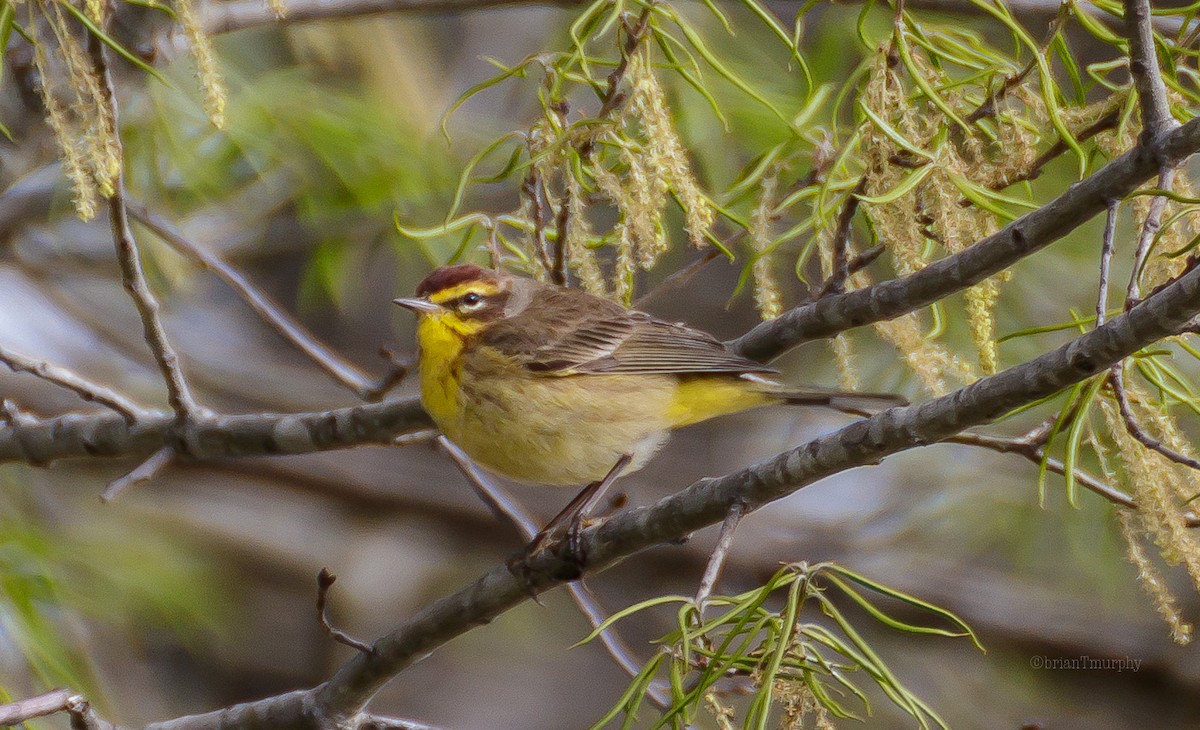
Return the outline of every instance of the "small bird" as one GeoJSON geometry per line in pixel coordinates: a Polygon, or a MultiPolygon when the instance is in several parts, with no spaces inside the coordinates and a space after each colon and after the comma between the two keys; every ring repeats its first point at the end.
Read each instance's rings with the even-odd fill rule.
{"type": "Polygon", "coordinates": [[[585,292],[464,264],[437,268],[418,284],[415,298],[395,298],[395,303],[416,313],[422,404],[440,430],[478,464],[516,481],[558,486],[589,486],[545,529],[539,539],[569,520],[573,529],[617,476],[641,468],[664,444],[672,430],[720,416],[771,404],[792,403],[826,406],[862,415],[869,408],[905,402],[895,396],[792,389],[770,378],[777,370],[741,356],[709,334],[683,324],[668,322],[585,292]]]}

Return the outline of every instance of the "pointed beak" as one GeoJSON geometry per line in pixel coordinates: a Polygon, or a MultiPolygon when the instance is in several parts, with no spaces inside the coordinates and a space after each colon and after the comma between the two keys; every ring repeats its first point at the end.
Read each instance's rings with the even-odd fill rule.
{"type": "Polygon", "coordinates": [[[441,306],[433,303],[423,298],[398,298],[393,300],[394,303],[418,314],[431,314],[442,310],[441,306]]]}

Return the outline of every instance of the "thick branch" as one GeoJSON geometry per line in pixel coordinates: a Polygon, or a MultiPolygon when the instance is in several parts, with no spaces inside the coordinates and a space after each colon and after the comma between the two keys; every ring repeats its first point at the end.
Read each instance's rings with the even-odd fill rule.
{"type": "Polygon", "coordinates": [[[129,424],[118,414],[102,413],[94,415],[74,414],[43,420],[25,414],[0,428],[0,463],[18,461],[39,465],[64,457],[113,456],[147,457],[176,437],[186,440],[188,455],[193,458],[224,458],[241,456],[297,454],[371,444],[389,444],[400,433],[432,426],[416,397],[326,411],[297,414],[214,415],[176,430],[173,415],[159,411],[129,424]]]}

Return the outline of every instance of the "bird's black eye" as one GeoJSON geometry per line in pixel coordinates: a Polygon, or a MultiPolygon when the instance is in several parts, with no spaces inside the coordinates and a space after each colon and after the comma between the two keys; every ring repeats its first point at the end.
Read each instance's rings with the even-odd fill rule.
{"type": "Polygon", "coordinates": [[[470,292],[458,298],[458,307],[460,311],[467,312],[480,309],[484,303],[483,296],[475,292],[470,292]]]}

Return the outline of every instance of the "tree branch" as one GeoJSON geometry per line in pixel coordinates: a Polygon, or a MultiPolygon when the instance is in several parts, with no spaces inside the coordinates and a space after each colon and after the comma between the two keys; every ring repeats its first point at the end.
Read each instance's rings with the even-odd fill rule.
{"type": "MultiPolygon", "coordinates": [[[[159,304],[146,279],[136,241],[130,228],[125,201],[124,174],[122,169],[113,182],[113,193],[107,199],[113,238],[120,264],[123,285],[134,302],[143,326],[145,339],[155,357],[168,391],[168,400],[180,424],[195,422],[203,415],[180,368],[177,356],[167,337],[159,316],[159,304]]],[[[115,90],[106,58],[104,42],[94,33],[88,33],[88,48],[92,63],[101,81],[101,87],[107,107],[107,116],[113,127],[109,132],[113,137],[118,156],[123,158],[123,145],[119,135],[119,113],[115,90]]]]}
{"type": "Polygon", "coordinates": [[[297,348],[333,379],[365,400],[375,401],[398,382],[408,370],[392,362],[386,373],[377,380],[373,380],[355,365],[321,343],[302,325],[218,256],[187,239],[168,221],[150,211],[143,203],[128,199],[126,206],[131,217],[152,231],[176,251],[201,265],[222,280],[256,313],[273,329],[297,348]]]}
{"type": "Polygon", "coordinates": [[[15,372],[26,372],[75,393],[85,401],[98,403],[118,413],[130,424],[148,413],[146,409],[116,391],[82,377],[67,368],[31,358],[22,354],[0,347],[0,362],[15,372]]]}
{"type": "Polygon", "coordinates": [[[1163,80],[1157,56],[1153,34],[1151,6],[1149,0],[1124,0],[1126,33],[1130,43],[1130,70],[1138,96],[1143,125],[1142,143],[1150,142],[1178,125],[1171,113],[1165,84],[1163,80]]]}

